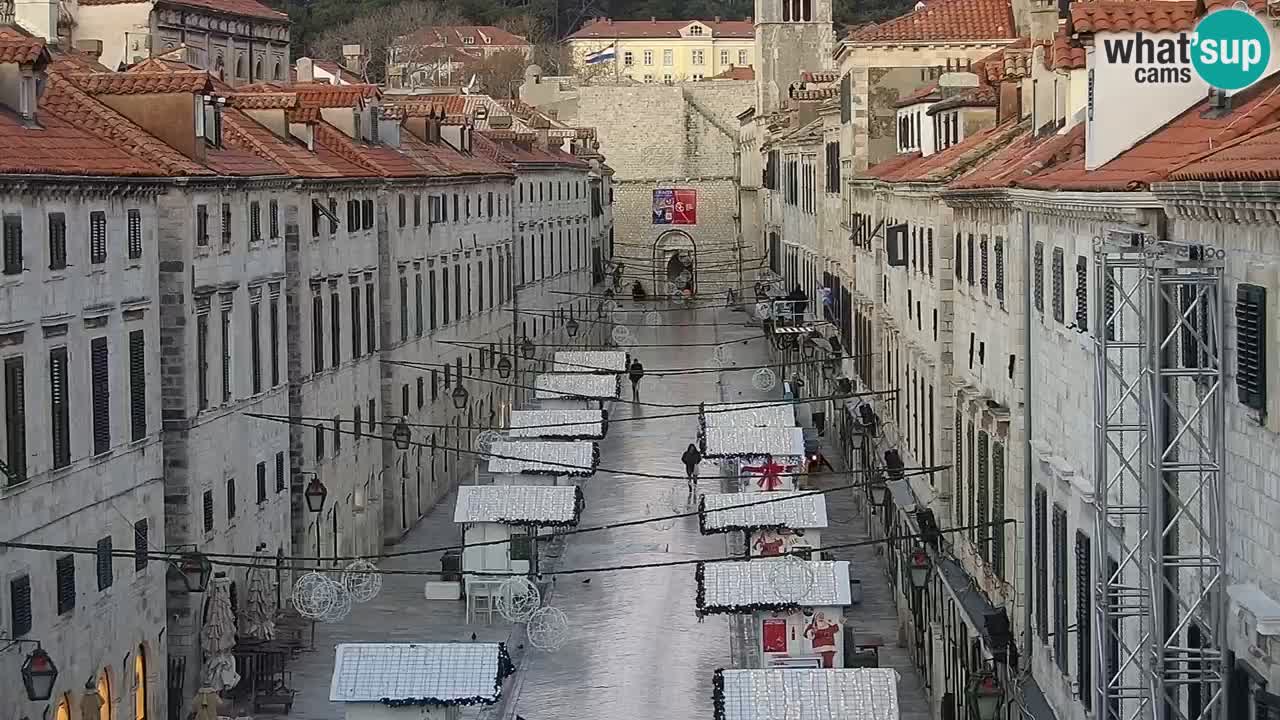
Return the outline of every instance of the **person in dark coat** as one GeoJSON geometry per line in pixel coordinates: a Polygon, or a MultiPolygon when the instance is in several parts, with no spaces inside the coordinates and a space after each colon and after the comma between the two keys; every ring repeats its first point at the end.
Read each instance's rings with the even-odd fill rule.
{"type": "Polygon", "coordinates": [[[636,280],[632,287],[633,300],[637,302],[642,302],[646,300],[646,292],[642,283],[638,280],[636,280]]]}
{"type": "Polygon", "coordinates": [[[699,464],[702,460],[702,455],[696,445],[691,443],[683,453],[681,459],[685,466],[688,480],[689,495],[694,496],[698,477],[698,468],[699,464]]]}
{"type": "Polygon", "coordinates": [[[638,401],[638,386],[641,380],[644,376],[644,367],[638,359],[634,359],[631,364],[628,370],[628,374],[633,390],[633,401],[638,401]]]}

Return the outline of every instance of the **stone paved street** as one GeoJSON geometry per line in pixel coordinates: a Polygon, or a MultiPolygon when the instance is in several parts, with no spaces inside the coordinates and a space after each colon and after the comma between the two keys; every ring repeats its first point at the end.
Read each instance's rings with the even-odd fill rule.
{"type": "MultiPolygon", "coordinates": [[[[326,701],[335,644],[353,641],[467,641],[474,631],[480,641],[509,641],[520,667],[500,706],[466,714],[470,717],[537,720],[573,717],[658,720],[711,717],[711,679],[714,669],[731,665],[730,623],[725,616],[712,616],[699,624],[694,614],[694,567],[675,567],[559,577],[550,591],[550,603],[566,612],[573,626],[573,639],[556,654],[524,648],[523,632],[500,620],[491,625],[464,625],[462,602],[423,601],[421,576],[386,576],[380,597],[356,610],[345,623],[318,627],[316,649],[294,661],[292,682],[301,692],[290,718],[297,720],[341,720],[343,709],[326,701]]],[[[561,555],[550,567],[578,568],[723,556],[727,547],[723,536],[700,536],[695,519],[688,517],[667,528],[648,525],[568,536],[561,555]]],[[[601,445],[601,467],[677,476],[682,470],[678,454],[695,437],[697,416],[632,421],[682,410],[620,402],[614,409],[610,435],[601,445]]],[[[858,633],[884,636],[881,664],[902,673],[899,696],[904,720],[926,720],[929,716],[922,685],[904,649],[896,648],[897,626],[892,597],[874,547],[837,552],[863,581],[863,602],[848,613],[858,633]]],[[[662,369],[711,366],[711,349],[690,344],[758,337],[759,328],[743,326],[745,314],[719,309],[666,313],[667,322],[720,323],[716,326],[636,327],[639,343],[682,343],[683,347],[634,349],[651,374],[662,369]]],[[[684,492],[684,482],[601,473],[584,482],[587,504],[581,527],[671,512],[670,488],[684,492]]],[[[722,400],[739,401],[766,397],[750,385],[750,371],[646,378],[641,390],[644,403],[680,404],[722,400]]],[[[438,546],[457,541],[452,497],[441,503],[394,551],[438,546]]],[[[833,527],[822,535],[828,545],[865,538],[865,517],[855,514],[851,491],[827,495],[833,527]]],[[[733,344],[733,360],[743,366],[768,362],[763,341],[733,344]]],[[[438,569],[437,554],[387,560],[382,567],[438,569]]],[[[816,488],[851,482],[846,476],[815,478],[816,488]]]]}

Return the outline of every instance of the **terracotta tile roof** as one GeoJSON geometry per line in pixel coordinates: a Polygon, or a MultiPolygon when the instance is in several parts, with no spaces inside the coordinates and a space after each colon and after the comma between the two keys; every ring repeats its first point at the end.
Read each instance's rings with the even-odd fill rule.
{"type": "Polygon", "coordinates": [[[362,107],[366,100],[380,97],[380,92],[375,85],[364,84],[336,86],[327,83],[299,82],[285,88],[297,94],[301,107],[330,108],[350,107],[355,108],[362,107]]]}
{"type": "Polygon", "coordinates": [[[556,149],[526,144],[534,138],[524,133],[516,133],[516,142],[500,140],[482,133],[475,135],[475,148],[477,153],[501,163],[514,165],[525,164],[556,164],[578,168],[588,168],[588,164],[580,159],[556,149]]]}
{"type": "MultiPolygon", "coordinates": [[[[407,132],[401,132],[401,149],[418,164],[431,171],[431,174],[443,176],[470,175],[510,175],[510,167],[495,161],[477,150],[470,155],[462,153],[443,143],[427,143],[407,132]]],[[[482,142],[483,135],[477,133],[473,140],[477,145],[482,142]]]]}
{"type": "Polygon", "coordinates": [[[1047,68],[1059,70],[1069,70],[1082,69],[1086,67],[1086,51],[1084,47],[1072,41],[1063,27],[1054,37],[1052,44],[1045,47],[1045,63],[1047,68]]]}
{"type": "Polygon", "coordinates": [[[912,182],[945,183],[975,168],[993,153],[1003,147],[1025,130],[1025,124],[1010,121],[974,134],[955,145],[926,157],[916,153],[901,155],[874,166],[863,173],[864,177],[876,178],[886,182],[912,182]]]}
{"type": "Polygon", "coordinates": [[[897,108],[907,107],[915,104],[927,102],[933,102],[941,99],[938,83],[934,82],[916,90],[895,102],[893,106],[897,108]]]}
{"type": "Polygon", "coordinates": [[[281,92],[277,93],[267,93],[232,93],[227,96],[227,102],[229,106],[234,108],[262,110],[271,109],[292,109],[298,106],[298,96],[294,93],[281,92]]]}
{"type": "Polygon", "coordinates": [[[443,103],[432,102],[427,100],[420,100],[415,102],[404,102],[384,104],[382,110],[384,117],[399,119],[415,117],[419,119],[423,117],[441,119],[445,117],[445,107],[443,103]]]}
{"type": "Polygon", "coordinates": [[[754,26],[750,20],[709,20],[697,19],[675,20],[614,20],[606,18],[597,18],[570,35],[569,39],[679,38],[681,30],[696,22],[709,27],[713,38],[754,38],[754,26]]]}
{"type": "Polygon", "coordinates": [[[232,110],[223,112],[223,146],[219,148],[209,148],[206,152],[206,164],[221,176],[279,176],[291,174],[283,165],[258,152],[258,147],[242,133],[235,130],[228,132],[227,128],[233,126],[229,120],[233,115],[238,116],[234,126],[238,128],[254,121],[232,110]]]}
{"type": "Polygon", "coordinates": [[[808,83],[832,83],[839,81],[839,73],[832,71],[804,71],[802,74],[802,81],[808,83]]]}
{"type": "Polygon", "coordinates": [[[286,118],[288,122],[295,123],[314,123],[319,122],[321,115],[320,108],[314,107],[307,108],[299,107],[295,107],[286,110],[286,118]]]}
{"type": "Polygon", "coordinates": [[[1031,54],[1031,46],[1030,39],[1024,37],[980,60],[973,67],[973,72],[987,83],[996,84],[1008,79],[1009,80],[1030,76],[1031,54]]]}
{"type": "Polygon", "coordinates": [[[125,177],[157,177],[167,175],[159,166],[103,137],[80,128],[78,123],[64,118],[43,103],[38,111],[39,128],[29,128],[14,114],[0,107],[0,173],[13,174],[83,175],[125,177]]]}
{"type": "Polygon", "coordinates": [[[981,85],[965,90],[942,100],[930,106],[926,114],[934,115],[940,112],[961,107],[996,107],[998,103],[998,93],[995,87],[988,85],[981,85]]]}
{"type": "Polygon", "coordinates": [[[421,29],[397,40],[398,45],[415,45],[427,47],[446,47],[469,48],[520,46],[531,45],[527,39],[492,25],[474,26],[436,26],[421,29]]]}
{"type": "Polygon", "coordinates": [[[196,8],[221,14],[225,14],[288,22],[288,15],[273,9],[256,0],[160,0],[168,4],[196,8]]]}
{"type": "Polygon", "coordinates": [[[84,131],[92,133],[137,156],[144,157],[161,168],[164,174],[178,176],[193,176],[210,174],[208,170],[143,130],[115,111],[99,102],[83,91],[72,81],[57,73],[51,73],[40,104],[84,131]]]}
{"type": "Polygon", "coordinates": [[[320,122],[315,125],[315,146],[323,146],[352,164],[359,166],[376,175],[393,178],[417,177],[426,174],[426,169],[416,163],[410,158],[395,149],[379,145],[371,145],[353,139],[337,128],[325,122],[320,122]]]}
{"type": "Polygon", "coordinates": [[[15,64],[24,65],[33,64],[43,57],[47,62],[49,58],[44,39],[33,37],[14,27],[0,25],[0,64],[15,64]]]}
{"type": "Polygon", "coordinates": [[[1034,137],[1028,129],[969,173],[952,182],[947,188],[959,190],[1005,187],[1014,186],[1022,179],[1038,173],[1075,142],[1071,133],[1034,137]]]}
{"type": "Polygon", "coordinates": [[[369,177],[373,174],[359,166],[349,163],[318,144],[314,153],[296,139],[279,137],[264,126],[252,120],[242,113],[232,112],[224,114],[223,136],[238,147],[247,149],[300,177],[307,178],[352,178],[369,177]]]}
{"type": "Polygon", "coordinates": [[[839,92],[839,88],[835,87],[822,87],[820,88],[796,89],[789,92],[790,98],[795,100],[810,101],[822,100],[838,96],[839,92]]]}
{"type": "Polygon", "coordinates": [[[1280,179],[1280,123],[1273,123],[1199,156],[1172,173],[1168,179],[1176,181],[1191,180],[1216,181],[1256,181],[1280,179]]]}
{"type": "Polygon", "coordinates": [[[213,90],[209,74],[204,71],[193,71],[102,73],[83,73],[68,75],[69,79],[90,95],[167,94],[172,93],[201,93],[213,90]]]}
{"type": "Polygon", "coordinates": [[[58,72],[64,74],[73,74],[89,72],[108,72],[112,70],[101,64],[94,55],[77,51],[58,51],[52,53],[51,63],[46,67],[49,72],[58,72]]]}
{"type": "Polygon", "coordinates": [[[1094,0],[1083,2],[1072,2],[1071,7],[1072,26],[1075,31],[1083,33],[1136,31],[1158,32],[1191,30],[1197,22],[1196,2],[1189,0],[1094,0]]]}
{"type": "Polygon", "coordinates": [[[1084,170],[1084,148],[1083,123],[1071,132],[1074,137],[1072,145],[1055,159],[1055,163],[1046,170],[1018,184],[1030,188],[1105,191],[1127,191],[1145,189],[1152,183],[1162,181],[1190,159],[1226,145],[1258,128],[1280,120],[1280,93],[1274,93],[1280,82],[1280,74],[1274,74],[1235,96],[1236,109],[1219,117],[1204,117],[1211,102],[1206,98],[1114,159],[1091,171],[1084,170]]]}
{"type": "Polygon", "coordinates": [[[752,65],[746,66],[733,66],[719,74],[705,79],[712,80],[733,80],[754,81],[755,75],[752,65]]]}
{"type": "Polygon", "coordinates": [[[845,40],[852,43],[943,42],[959,43],[967,41],[1012,39],[1017,38],[1009,0],[930,0],[925,7],[879,24],[862,28],[849,34],[845,40]]]}

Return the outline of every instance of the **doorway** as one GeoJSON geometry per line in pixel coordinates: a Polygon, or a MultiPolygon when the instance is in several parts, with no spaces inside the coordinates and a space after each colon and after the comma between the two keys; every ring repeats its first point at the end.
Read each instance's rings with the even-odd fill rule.
{"type": "Polygon", "coordinates": [[[691,297],[696,291],[697,284],[696,252],[696,244],[689,234],[681,230],[668,230],[660,235],[655,241],[653,248],[653,279],[655,296],[664,296],[679,292],[691,297]]]}

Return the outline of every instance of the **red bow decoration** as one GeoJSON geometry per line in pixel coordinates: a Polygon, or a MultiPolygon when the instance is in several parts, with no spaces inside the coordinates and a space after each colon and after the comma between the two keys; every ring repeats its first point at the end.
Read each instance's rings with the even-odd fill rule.
{"type": "Polygon", "coordinates": [[[743,466],[742,471],[749,473],[757,473],[761,475],[757,485],[764,491],[775,491],[780,489],[783,483],[780,475],[799,466],[785,466],[771,461],[759,466],[743,466]]]}

